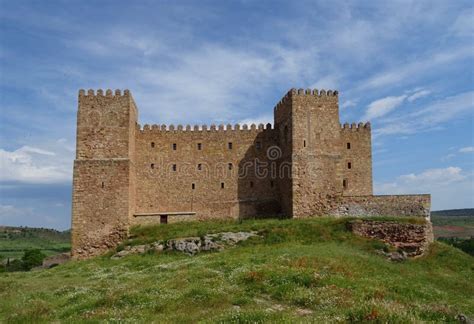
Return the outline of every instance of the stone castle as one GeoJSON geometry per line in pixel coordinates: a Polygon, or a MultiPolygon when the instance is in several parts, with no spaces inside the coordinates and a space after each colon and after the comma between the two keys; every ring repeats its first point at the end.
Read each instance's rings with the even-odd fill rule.
{"type": "Polygon", "coordinates": [[[279,216],[295,218],[326,215],[343,216],[416,216],[429,217],[430,195],[373,196],[372,180],[371,128],[369,123],[339,124],[338,91],[291,89],[274,108],[274,125],[245,125],[193,126],[139,125],[137,107],[129,91],[79,91],[79,104],[77,118],[77,151],[74,163],[72,225],[72,257],[81,259],[100,254],[116,245],[127,237],[130,226],[137,224],[160,224],[191,220],[279,216]]]}

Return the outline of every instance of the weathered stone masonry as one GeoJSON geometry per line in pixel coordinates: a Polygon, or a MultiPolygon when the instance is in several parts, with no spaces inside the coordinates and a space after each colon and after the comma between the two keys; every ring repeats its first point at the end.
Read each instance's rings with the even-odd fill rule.
{"type": "Polygon", "coordinates": [[[102,253],[125,238],[131,225],[149,223],[162,223],[198,219],[255,217],[277,215],[296,218],[321,215],[350,216],[376,215],[393,216],[403,215],[429,217],[430,195],[372,196],[371,124],[339,124],[338,91],[298,90],[291,89],[274,108],[274,125],[245,125],[195,126],[151,125],[139,126],[137,108],[129,91],[80,91],[77,121],[77,150],[74,165],[72,227],[72,255],[76,258],[84,258],[102,253]]]}

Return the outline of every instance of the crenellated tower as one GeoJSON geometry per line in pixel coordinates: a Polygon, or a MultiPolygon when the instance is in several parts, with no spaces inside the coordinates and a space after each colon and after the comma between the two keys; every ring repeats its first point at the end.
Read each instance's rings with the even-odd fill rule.
{"type": "Polygon", "coordinates": [[[92,89],[87,92],[80,90],[78,100],[76,156],[74,163],[73,184],[72,245],[72,257],[79,258],[99,254],[115,245],[126,237],[134,208],[135,194],[135,136],[137,117],[137,109],[128,89],[122,94],[120,90],[103,92],[99,89],[96,94],[92,89]]]}

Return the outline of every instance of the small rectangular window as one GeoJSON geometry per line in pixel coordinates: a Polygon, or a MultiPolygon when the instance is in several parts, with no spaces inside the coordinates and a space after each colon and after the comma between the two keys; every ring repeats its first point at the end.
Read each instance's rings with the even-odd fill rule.
{"type": "Polygon", "coordinates": [[[261,142],[257,141],[255,144],[256,149],[260,150],[261,148],[261,142]]]}
{"type": "Polygon", "coordinates": [[[228,163],[228,169],[231,170],[233,169],[233,164],[232,163],[228,163]]]}
{"type": "Polygon", "coordinates": [[[154,169],[155,165],[153,163],[150,165],[151,169],[154,169]]]}
{"type": "Polygon", "coordinates": [[[351,143],[348,142],[347,145],[347,149],[351,149],[351,143]]]}
{"type": "Polygon", "coordinates": [[[303,147],[306,147],[306,140],[304,140],[303,143],[303,147]]]}
{"type": "Polygon", "coordinates": [[[274,181],[270,181],[270,185],[273,189],[274,185],[274,181]]]}
{"type": "Polygon", "coordinates": [[[350,169],[351,169],[351,165],[352,167],[351,162],[348,162],[347,164],[347,168],[350,169]]]}
{"type": "Polygon", "coordinates": [[[174,143],[173,143],[172,147],[173,145],[173,150],[177,150],[177,145],[178,144],[174,143]]]}
{"type": "Polygon", "coordinates": [[[224,182],[221,182],[221,189],[224,189],[224,182]]]}
{"type": "Polygon", "coordinates": [[[192,188],[194,191],[195,187],[195,184],[193,182],[192,184],[192,188]]]}
{"type": "Polygon", "coordinates": [[[168,222],[168,215],[160,215],[160,223],[163,224],[167,224],[168,222]]]}
{"type": "Polygon", "coordinates": [[[197,168],[199,171],[202,170],[202,164],[198,164],[197,167],[197,168]]]}
{"type": "Polygon", "coordinates": [[[250,186],[252,189],[254,185],[253,181],[250,181],[250,186]]]}
{"type": "Polygon", "coordinates": [[[151,147],[154,148],[155,147],[155,143],[153,142],[151,142],[151,147]]]}
{"type": "Polygon", "coordinates": [[[200,150],[202,150],[202,143],[198,143],[197,145],[197,149],[200,150]]]}
{"type": "Polygon", "coordinates": [[[175,171],[177,170],[177,165],[175,164],[172,165],[172,170],[175,171]]]}
{"type": "Polygon", "coordinates": [[[343,188],[346,189],[348,188],[348,180],[347,179],[343,179],[343,188]]]}
{"type": "Polygon", "coordinates": [[[233,146],[231,141],[230,143],[229,141],[228,145],[228,149],[232,149],[233,146]]]}

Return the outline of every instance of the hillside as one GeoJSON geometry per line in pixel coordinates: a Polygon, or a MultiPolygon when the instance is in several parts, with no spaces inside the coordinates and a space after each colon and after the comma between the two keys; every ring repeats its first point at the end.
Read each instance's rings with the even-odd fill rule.
{"type": "Polygon", "coordinates": [[[43,228],[17,227],[0,226],[0,256],[7,258],[18,258],[22,256],[24,250],[31,249],[39,249],[47,255],[50,255],[70,250],[70,231],[65,231],[61,232],[56,230],[43,228]]]}
{"type": "Polygon", "coordinates": [[[449,210],[435,211],[431,212],[431,220],[433,224],[435,236],[437,238],[467,238],[474,237],[474,209],[456,209],[454,210],[449,210]]]}
{"type": "Polygon", "coordinates": [[[139,322],[269,322],[280,321],[293,322],[396,321],[400,322],[427,321],[445,322],[452,321],[461,313],[474,319],[474,258],[457,249],[438,242],[434,243],[426,256],[397,263],[389,261],[377,251],[383,244],[358,237],[346,230],[346,219],[318,218],[302,220],[273,220],[245,221],[240,223],[218,222],[169,224],[164,226],[134,228],[130,244],[139,244],[156,240],[190,236],[201,236],[210,232],[257,230],[261,237],[250,239],[222,252],[202,253],[192,256],[174,252],[128,256],[119,260],[111,260],[110,255],[86,261],[75,261],[47,270],[33,272],[0,274],[0,321],[28,322],[33,321],[95,321],[106,320],[139,322]]]}

